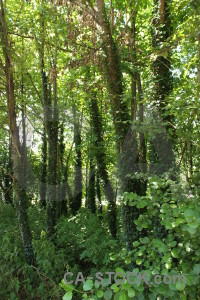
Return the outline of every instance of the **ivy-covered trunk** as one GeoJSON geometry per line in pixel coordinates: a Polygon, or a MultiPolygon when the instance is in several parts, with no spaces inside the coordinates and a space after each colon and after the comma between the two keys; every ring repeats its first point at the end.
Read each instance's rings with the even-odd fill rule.
{"type": "Polygon", "coordinates": [[[102,213],[102,208],[101,193],[100,178],[99,174],[98,173],[97,171],[96,178],[96,192],[98,203],[98,213],[100,214],[100,218],[102,213]]]}
{"type": "Polygon", "coordinates": [[[82,204],[82,153],[81,149],[82,145],[81,136],[80,123],[79,119],[77,115],[76,107],[75,104],[73,108],[74,124],[74,133],[75,153],[75,168],[74,187],[74,194],[72,204],[72,210],[73,214],[76,214],[80,208],[82,204]]]}
{"type": "Polygon", "coordinates": [[[48,154],[48,192],[47,213],[47,226],[48,236],[52,236],[52,235],[55,231],[56,219],[57,197],[57,140],[57,134],[58,130],[57,129],[58,125],[57,124],[57,120],[55,120],[55,116],[53,116],[53,119],[50,123],[49,141],[48,148],[49,149],[48,154]]]}
{"type": "MultiPolygon", "coordinates": [[[[122,192],[133,192],[139,195],[144,195],[146,192],[146,182],[143,178],[139,179],[135,177],[136,173],[141,173],[141,168],[139,162],[139,155],[136,134],[130,126],[131,114],[129,113],[127,105],[123,98],[123,83],[122,85],[123,78],[120,63],[120,59],[116,45],[112,37],[106,13],[104,1],[102,0],[97,0],[96,2],[98,11],[97,12],[97,16],[102,32],[101,39],[102,37],[102,47],[106,55],[105,62],[105,66],[108,90],[109,90],[111,101],[114,124],[116,133],[117,143],[119,154],[118,166],[122,192]]],[[[138,239],[138,233],[134,221],[139,216],[140,210],[135,207],[132,207],[124,203],[122,206],[123,221],[127,245],[131,249],[134,240],[138,239]]],[[[135,94],[136,90],[135,86],[137,77],[133,78],[132,88],[133,94],[132,116],[134,119],[135,109],[135,94]]]]}
{"type": "MultiPolygon", "coordinates": [[[[49,237],[52,236],[55,231],[56,219],[57,195],[57,159],[58,137],[58,123],[59,119],[57,103],[57,27],[55,30],[55,44],[54,55],[52,59],[53,63],[50,70],[50,74],[49,78],[47,77],[45,63],[45,21],[44,10],[41,14],[41,44],[36,40],[37,47],[39,52],[40,66],[42,81],[43,100],[44,118],[45,129],[47,134],[48,139],[47,144],[48,149],[47,166],[47,206],[47,232],[49,237]],[[53,93],[51,90],[53,86],[53,93]]],[[[54,15],[55,23],[57,20],[57,12],[55,7],[54,15]]]]}
{"type": "Polygon", "coordinates": [[[13,188],[13,176],[12,152],[12,142],[10,138],[9,139],[9,144],[8,155],[8,159],[5,159],[5,162],[4,167],[1,168],[0,181],[0,186],[3,192],[3,194],[4,202],[7,204],[11,204],[13,207],[13,192],[12,194],[13,188]]]}
{"type": "Polygon", "coordinates": [[[17,124],[16,115],[15,100],[14,87],[13,66],[11,60],[10,46],[8,41],[7,26],[4,8],[2,0],[0,0],[0,27],[1,41],[3,53],[5,61],[6,90],[7,101],[8,113],[9,126],[11,135],[12,143],[13,156],[14,184],[14,190],[16,199],[16,203],[17,213],[23,248],[25,258],[28,264],[33,265],[35,264],[35,260],[34,255],[32,244],[32,236],[31,232],[27,213],[27,209],[26,192],[23,188],[24,176],[23,178],[24,170],[24,166],[26,159],[23,155],[23,151],[22,146],[20,143],[19,132],[17,124]]]}
{"type": "Polygon", "coordinates": [[[154,83],[155,88],[154,93],[154,97],[155,107],[158,107],[157,111],[154,107],[154,119],[162,129],[163,127],[163,132],[157,135],[152,141],[155,154],[154,155],[154,159],[156,159],[156,155],[159,162],[159,167],[160,168],[156,169],[157,175],[161,175],[169,171],[169,169],[175,165],[174,163],[173,142],[175,138],[175,133],[173,123],[173,116],[167,111],[168,101],[169,96],[172,91],[173,87],[173,80],[171,71],[170,52],[169,47],[163,45],[166,44],[172,33],[171,19],[170,10],[170,0],[155,0],[155,7],[153,19],[152,34],[152,44],[155,51],[160,51],[160,53],[156,59],[153,63],[154,83]]]}
{"type": "Polygon", "coordinates": [[[64,134],[64,124],[62,123],[60,127],[59,142],[59,152],[58,156],[59,164],[59,183],[58,196],[57,215],[58,219],[62,214],[66,216],[68,211],[67,200],[67,195],[68,193],[68,198],[70,203],[72,197],[72,193],[68,183],[68,170],[69,166],[70,152],[69,154],[66,161],[66,165],[64,165],[64,155],[65,151],[64,134]]]}
{"type": "Polygon", "coordinates": [[[196,39],[198,46],[198,51],[197,58],[198,56],[197,69],[197,84],[198,82],[197,91],[197,97],[200,98],[200,29],[199,31],[200,24],[199,20],[200,12],[200,4],[198,0],[194,0],[193,5],[194,5],[195,15],[196,19],[198,20],[197,23],[196,29],[197,31],[196,35],[196,39]]]}
{"type": "MultiPolygon", "coordinates": [[[[116,217],[117,219],[116,212],[116,203],[114,191],[111,183],[109,179],[107,167],[106,162],[106,154],[103,137],[102,123],[100,114],[97,102],[97,98],[96,93],[92,92],[91,95],[90,107],[91,115],[91,120],[93,131],[94,136],[95,134],[95,140],[96,140],[94,148],[94,151],[96,158],[98,169],[98,173],[101,178],[103,183],[103,187],[106,197],[108,200],[108,212],[109,228],[111,233],[113,237],[115,237],[117,232],[116,217]]],[[[100,190],[98,190],[99,192],[99,197],[100,195],[100,190]]]]}
{"type": "Polygon", "coordinates": [[[87,202],[87,206],[91,211],[91,212],[95,214],[96,210],[95,195],[95,166],[94,161],[92,157],[90,157],[90,164],[89,169],[90,167],[89,177],[88,194],[87,202]]]}

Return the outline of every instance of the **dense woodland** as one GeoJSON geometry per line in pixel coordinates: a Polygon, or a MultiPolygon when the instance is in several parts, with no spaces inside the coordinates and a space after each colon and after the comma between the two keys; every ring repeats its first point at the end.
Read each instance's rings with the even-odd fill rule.
{"type": "Polygon", "coordinates": [[[200,299],[200,201],[199,180],[200,154],[200,4],[199,0],[65,0],[61,1],[53,0],[0,0],[0,300],[91,299],[119,300],[136,299],[200,299]],[[149,285],[145,283],[131,285],[127,280],[121,285],[113,281],[109,283],[106,276],[101,285],[88,278],[99,272],[146,272],[148,276],[185,274],[187,283],[175,282],[149,285]],[[79,271],[83,273],[86,283],[67,284],[63,278],[66,272],[72,272],[74,281],[79,271]]]}

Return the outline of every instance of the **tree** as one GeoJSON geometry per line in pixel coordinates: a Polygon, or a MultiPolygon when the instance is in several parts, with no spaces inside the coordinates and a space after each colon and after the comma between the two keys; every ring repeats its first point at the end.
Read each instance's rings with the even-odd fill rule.
{"type": "Polygon", "coordinates": [[[25,257],[28,264],[34,264],[35,262],[34,254],[32,244],[32,236],[28,219],[27,210],[26,192],[23,187],[23,183],[25,178],[23,177],[24,171],[24,166],[26,159],[23,155],[23,149],[21,143],[20,145],[19,130],[17,125],[15,104],[14,83],[13,68],[12,61],[10,45],[8,39],[7,26],[5,13],[3,1],[1,0],[0,3],[1,7],[0,14],[0,24],[1,40],[5,62],[6,91],[8,111],[9,125],[12,142],[13,157],[14,169],[14,189],[16,197],[16,204],[19,226],[20,226],[21,238],[25,257]]]}

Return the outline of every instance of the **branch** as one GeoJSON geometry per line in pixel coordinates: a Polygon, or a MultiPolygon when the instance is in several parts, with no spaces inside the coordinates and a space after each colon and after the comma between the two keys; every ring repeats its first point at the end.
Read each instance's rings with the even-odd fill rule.
{"type": "Polygon", "coordinates": [[[42,105],[44,105],[42,98],[36,86],[35,85],[29,72],[27,70],[27,74],[35,90],[37,95],[40,100],[42,105]]]}
{"type": "Polygon", "coordinates": [[[128,28],[128,23],[129,23],[131,19],[134,15],[135,14],[139,4],[140,0],[137,0],[137,1],[133,10],[128,20],[126,26],[125,24],[124,30],[120,35],[118,38],[118,40],[121,39],[122,35],[124,35],[126,32],[127,26],[128,28]]]}
{"type": "Polygon", "coordinates": [[[9,48],[11,46],[12,38],[16,25],[18,18],[22,10],[24,4],[24,0],[22,0],[22,3],[19,11],[14,24],[10,39],[9,48]]]}
{"type": "Polygon", "coordinates": [[[130,0],[130,1],[123,12],[124,13],[120,16],[119,20],[117,20],[116,24],[114,25],[114,29],[116,26],[121,20],[124,16],[129,6],[132,4],[133,0],[130,0]]]}
{"type": "MultiPolygon", "coordinates": [[[[75,1],[73,1],[73,5],[74,4],[80,7],[81,8],[91,16],[92,16],[92,17],[95,21],[96,23],[100,25],[94,13],[90,10],[89,10],[80,3],[79,3],[75,1]]],[[[94,11],[95,13],[97,12],[95,11],[94,11]]]]}
{"type": "MultiPolygon", "coordinates": [[[[94,13],[96,14],[96,11],[92,4],[90,0],[86,0],[93,12],[94,13]]],[[[134,0],[130,0],[132,1],[134,0]]]]}

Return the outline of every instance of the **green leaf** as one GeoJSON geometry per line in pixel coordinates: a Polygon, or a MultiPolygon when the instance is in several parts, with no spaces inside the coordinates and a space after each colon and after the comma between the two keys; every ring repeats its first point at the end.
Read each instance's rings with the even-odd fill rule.
{"type": "Polygon", "coordinates": [[[197,214],[196,210],[190,209],[186,209],[185,213],[184,211],[184,215],[187,219],[187,217],[193,217],[197,216],[197,214]]]}
{"type": "Polygon", "coordinates": [[[195,234],[196,232],[196,228],[190,227],[188,227],[188,232],[191,234],[195,234]]]}
{"type": "Polygon", "coordinates": [[[137,204],[137,208],[144,208],[147,204],[148,203],[144,200],[143,200],[139,201],[139,203],[137,204]]]}
{"type": "Polygon", "coordinates": [[[177,282],[176,285],[176,289],[180,291],[183,291],[185,289],[185,285],[184,282],[180,281],[182,282],[177,282]]]}
{"type": "Polygon", "coordinates": [[[97,290],[97,297],[99,298],[103,297],[104,293],[102,290],[97,290]]]}
{"type": "Polygon", "coordinates": [[[130,201],[134,200],[138,200],[138,195],[135,193],[131,192],[128,194],[128,198],[130,201]]]}
{"type": "MultiPolygon", "coordinates": [[[[124,269],[118,267],[117,269],[116,267],[116,273],[121,273],[125,274],[125,273],[124,269]]],[[[119,277],[120,277],[120,276],[119,275],[119,277]]]]}
{"type": "Polygon", "coordinates": [[[115,255],[110,256],[110,260],[113,261],[115,261],[118,257],[119,256],[115,254],[115,255]]]}
{"type": "Polygon", "coordinates": [[[119,290],[119,288],[117,284],[115,282],[111,287],[111,289],[115,292],[113,293],[117,293],[119,290]]]}
{"type": "Polygon", "coordinates": [[[161,275],[168,275],[168,270],[167,269],[163,269],[161,272],[161,275]]]}
{"type": "Polygon", "coordinates": [[[158,239],[154,239],[153,241],[153,245],[158,248],[159,251],[162,252],[166,252],[168,249],[166,245],[160,240],[158,239]]]}
{"type": "Polygon", "coordinates": [[[174,258],[178,258],[178,253],[176,249],[173,249],[171,252],[171,253],[174,258]]]}
{"type": "Polygon", "coordinates": [[[133,241],[133,246],[136,247],[140,245],[140,242],[136,241],[134,243],[133,241]]]}
{"type": "Polygon", "coordinates": [[[93,281],[91,280],[87,280],[83,286],[83,290],[86,291],[90,291],[93,287],[93,281]]]}
{"type": "Polygon", "coordinates": [[[71,300],[72,298],[72,292],[70,292],[72,291],[68,292],[63,296],[63,300],[71,300]]]}
{"type": "Polygon", "coordinates": [[[132,298],[135,296],[135,292],[134,289],[130,288],[129,290],[128,288],[128,296],[132,298]]]}
{"type": "Polygon", "coordinates": [[[196,275],[199,275],[200,273],[200,264],[196,264],[195,266],[194,264],[193,271],[196,275]]]}
{"type": "Polygon", "coordinates": [[[175,247],[177,243],[176,241],[171,241],[173,242],[169,242],[169,246],[171,247],[175,247]]]}
{"type": "Polygon", "coordinates": [[[143,237],[145,238],[141,238],[141,243],[143,244],[147,244],[149,242],[149,238],[147,237],[143,237]]]}
{"type": "Polygon", "coordinates": [[[66,291],[72,291],[76,288],[71,284],[69,284],[65,283],[64,278],[61,282],[61,287],[66,291]]]}
{"type": "Polygon", "coordinates": [[[109,280],[110,279],[106,278],[104,280],[103,278],[102,287],[104,287],[104,288],[108,286],[109,286],[109,280]]]}
{"type": "Polygon", "coordinates": [[[139,265],[141,264],[143,260],[141,258],[137,258],[136,260],[136,264],[139,265]]]}
{"type": "Polygon", "coordinates": [[[108,300],[112,299],[112,294],[113,294],[111,290],[110,289],[104,292],[104,299],[106,300],[108,300]]]}
{"type": "Polygon", "coordinates": [[[128,297],[126,291],[121,291],[120,295],[119,296],[119,300],[128,300],[128,297]]]}

